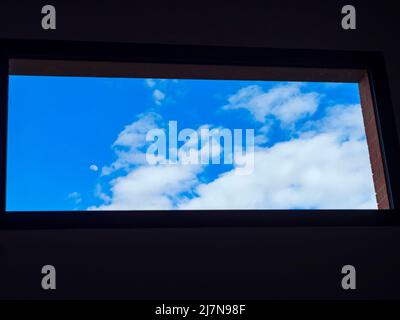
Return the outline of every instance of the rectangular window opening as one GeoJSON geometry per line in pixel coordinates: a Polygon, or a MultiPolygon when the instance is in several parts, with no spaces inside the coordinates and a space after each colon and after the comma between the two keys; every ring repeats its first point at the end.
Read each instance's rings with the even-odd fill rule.
{"type": "Polygon", "coordinates": [[[386,209],[390,207],[376,114],[367,71],[356,69],[329,69],[143,63],[12,59],[9,63],[6,204],[6,212],[158,210],[201,210],[386,209]]]}

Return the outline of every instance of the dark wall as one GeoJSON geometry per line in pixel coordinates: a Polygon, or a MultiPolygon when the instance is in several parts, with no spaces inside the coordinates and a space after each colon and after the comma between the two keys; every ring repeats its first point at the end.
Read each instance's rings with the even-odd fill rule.
{"type": "MultiPolygon", "coordinates": [[[[334,228],[323,227],[319,228],[237,228],[96,230],[32,231],[0,231],[0,298],[253,298],[257,299],[268,298],[400,298],[400,229],[396,227],[352,227],[334,228]],[[52,263],[57,269],[57,290],[48,292],[41,289],[41,266],[52,263]],[[352,263],[357,269],[357,290],[348,292],[341,289],[341,266],[352,263]]],[[[244,0],[238,1],[127,1],[4,1],[0,1],[0,38],[15,38],[111,41],[290,48],[383,51],[385,56],[393,103],[397,108],[400,103],[400,47],[398,39],[400,11],[388,1],[300,1],[292,0],[266,1],[244,0]],[[358,30],[346,32],[340,28],[341,7],[349,3],[356,6],[358,30]],[[57,10],[57,31],[45,31],[41,29],[41,7],[45,4],[54,4],[57,10]]]]}

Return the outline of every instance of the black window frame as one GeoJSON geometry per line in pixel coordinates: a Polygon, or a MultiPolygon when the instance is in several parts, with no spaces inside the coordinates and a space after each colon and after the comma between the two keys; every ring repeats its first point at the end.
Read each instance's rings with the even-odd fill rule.
{"type": "Polygon", "coordinates": [[[398,115],[392,105],[383,53],[374,52],[323,50],[278,49],[262,48],[202,46],[92,42],[41,40],[0,40],[0,229],[42,229],[168,227],[252,227],[295,226],[377,226],[400,225],[400,219],[396,212],[400,207],[400,147],[396,119],[398,115]],[[382,154],[390,209],[386,210],[215,210],[189,211],[135,211],[93,212],[49,212],[9,213],[5,212],[6,187],[8,83],[10,59],[25,59],[87,61],[155,63],[236,66],[260,66],[291,68],[350,69],[366,70],[369,78],[382,154]]]}

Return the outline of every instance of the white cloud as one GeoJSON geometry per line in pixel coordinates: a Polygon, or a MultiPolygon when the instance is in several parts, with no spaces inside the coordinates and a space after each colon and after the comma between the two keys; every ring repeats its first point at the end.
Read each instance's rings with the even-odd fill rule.
{"type": "Polygon", "coordinates": [[[270,148],[259,149],[255,153],[255,166],[253,174],[245,176],[237,176],[233,170],[225,174],[212,182],[199,185],[195,191],[199,196],[180,205],[182,209],[236,209],[261,208],[277,209],[300,208],[342,209],[347,208],[376,208],[376,204],[367,147],[363,141],[351,141],[340,143],[334,134],[319,134],[307,139],[297,139],[277,144],[270,148]]]}
{"type": "Polygon", "coordinates": [[[156,84],[156,81],[153,79],[150,78],[145,80],[146,84],[149,88],[153,88],[156,84]]]}
{"type": "Polygon", "coordinates": [[[196,174],[201,170],[200,166],[175,164],[177,165],[168,165],[142,166],[132,170],[128,175],[113,180],[111,190],[113,195],[111,203],[103,205],[97,208],[93,207],[89,209],[104,210],[157,210],[164,210],[173,209],[179,201],[179,197],[180,193],[191,189],[197,182],[196,174]]]}
{"type": "Polygon", "coordinates": [[[346,209],[352,208],[365,209],[376,209],[377,207],[368,150],[365,138],[361,109],[361,105],[337,105],[327,109],[327,115],[321,120],[307,125],[314,130],[304,132],[300,138],[276,144],[270,148],[257,148],[254,157],[255,166],[253,175],[242,176],[235,175],[234,170],[224,174],[214,181],[198,185],[196,189],[197,197],[181,204],[181,209],[208,209],[215,208],[226,209],[267,208],[278,209],[297,208],[346,209]]]}
{"type": "Polygon", "coordinates": [[[258,128],[258,133],[255,137],[255,145],[260,145],[268,142],[269,141],[268,134],[270,131],[273,124],[273,122],[271,121],[266,121],[268,122],[264,125],[259,129],[258,128]]]}
{"type": "Polygon", "coordinates": [[[149,130],[157,127],[157,122],[160,118],[159,114],[153,113],[145,113],[147,114],[142,114],[138,116],[138,120],[135,121],[129,125],[126,126],[123,131],[119,134],[117,139],[113,144],[113,146],[120,146],[124,147],[137,148],[145,144],[145,136],[149,130]]]}
{"type": "Polygon", "coordinates": [[[165,99],[166,99],[166,95],[165,91],[167,88],[169,83],[173,83],[177,82],[173,80],[166,81],[166,79],[154,79],[148,78],[150,79],[145,79],[145,82],[146,86],[152,90],[152,96],[154,103],[160,106],[165,99]]]}
{"type": "MultiPolygon", "coordinates": [[[[213,181],[202,181],[201,176],[205,166],[184,165],[180,164],[151,166],[137,161],[136,157],[141,154],[140,148],[143,144],[145,133],[141,128],[149,128],[156,125],[154,118],[144,115],[121,132],[114,146],[122,146],[129,150],[117,154],[119,158],[111,167],[125,166],[130,163],[136,163],[135,167],[129,169],[127,174],[113,180],[111,186],[111,196],[105,196],[103,206],[89,208],[102,210],[169,209],[291,209],[301,208],[306,209],[318,208],[323,209],[377,208],[368,151],[364,135],[361,109],[359,105],[338,105],[327,109],[327,115],[319,121],[309,122],[299,137],[288,141],[277,143],[271,147],[258,147],[254,153],[255,167],[252,175],[237,175],[234,169],[219,176],[213,181]]],[[[268,135],[269,127],[266,123],[259,131],[260,135],[268,135]]],[[[295,92],[295,88],[285,88],[289,91],[295,92]]],[[[241,92],[237,99],[244,99],[241,92]]]]}
{"type": "Polygon", "coordinates": [[[335,132],[343,139],[358,139],[365,138],[365,128],[363,122],[363,118],[361,106],[360,104],[353,104],[349,105],[337,105],[327,108],[327,114],[322,120],[315,122],[315,128],[320,132],[335,132]]]}
{"type": "Polygon", "coordinates": [[[150,89],[153,102],[157,105],[160,106],[165,103],[171,104],[176,100],[173,98],[182,95],[182,90],[177,85],[180,81],[177,79],[155,79],[149,78],[144,80],[145,86],[150,89]]]}
{"type": "Polygon", "coordinates": [[[75,203],[75,204],[79,204],[82,200],[81,194],[77,192],[72,192],[70,193],[69,193],[67,197],[68,199],[72,199],[75,203]]]}
{"type": "Polygon", "coordinates": [[[93,164],[93,165],[90,166],[89,169],[95,172],[99,171],[98,170],[98,166],[93,164]]]}
{"type": "MultiPolygon", "coordinates": [[[[145,162],[145,153],[147,149],[141,150],[137,146],[144,146],[146,133],[144,130],[156,125],[153,114],[142,115],[142,116],[122,131],[113,146],[115,147],[122,146],[128,148],[128,151],[116,152],[118,158],[111,166],[102,169],[109,170],[106,175],[117,169],[124,168],[129,172],[111,181],[111,197],[103,192],[100,185],[97,185],[95,193],[97,197],[103,200],[104,204],[98,207],[92,206],[87,210],[149,210],[172,209],[176,207],[182,200],[181,193],[192,190],[199,181],[198,175],[202,172],[205,166],[198,164],[185,164],[183,159],[184,154],[178,153],[182,161],[176,164],[166,164],[150,165],[145,162]],[[132,130],[134,133],[134,139],[125,135],[132,135],[132,130]],[[138,138],[138,131],[142,137],[138,138]],[[144,161],[137,161],[139,158],[144,161]]],[[[219,157],[222,149],[218,143],[213,139],[209,139],[199,150],[193,149],[192,157],[199,159],[201,154],[207,153],[209,151],[212,157],[219,157]]],[[[196,130],[199,135],[201,129],[213,129],[208,125],[203,125],[196,130]]],[[[188,140],[189,147],[193,140],[188,140]]]]}
{"type": "Polygon", "coordinates": [[[161,90],[157,89],[156,88],[153,92],[153,97],[156,104],[161,105],[162,101],[165,99],[165,95],[161,90]]]}
{"type": "Polygon", "coordinates": [[[112,146],[117,154],[117,160],[110,165],[102,168],[102,176],[111,174],[113,172],[120,169],[127,169],[130,165],[137,164],[142,164],[146,162],[145,152],[140,149],[147,144],[146,140],[146,136],[149,130],[157,128],[160,117],[157,113],[148,113],[139,115],[137,120],[126,126],[122,132],[118,136],[112,146]]]}
{"type": "Polygon", "coordinates": [[[102,188],[100,184],[97,184],[96,187],[95,192],[95,196],[100,199],[104,201],[105,204],[107,204],[111,202],[111,198],[106,194],[102,191],[102,188]]]}
{"type": "Polygon", "coordinates": [[[292,123],[308,115],[312,115],[317,109],[320,97],[316,92],[304,93],[300,92],[301,84],[295,83],[282,85],[275,86],[265,93],[259,85],[254,85],[242,88],[228,99],[229,103],[222,108],[226,110],[241,109],[245,109],[249,111],[257,121],[264,122],[267,116],[271,115],[280,120],[284,125],[292,123]]]}

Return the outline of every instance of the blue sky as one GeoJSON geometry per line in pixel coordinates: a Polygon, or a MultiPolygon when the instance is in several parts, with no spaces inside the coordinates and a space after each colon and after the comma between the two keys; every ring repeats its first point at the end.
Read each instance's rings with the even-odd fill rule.
{"type": "Polygon", "coordinates": [[[167,209],[254,209],[264,209],[368,208],[376,208],[371,172],[364,132],[357,84],[211,80],[110,78],[23,76],[10,76],[9,89],[9,105],[6,206],[8,211],[167,209]],[[137,160],[148,146],[143,140],[148,128],[166,128],[169,121],[177,121],[178,129],[189,128],[196,130],[202,127],[237,129],[254,129],[256,137],[255,165],[254,172],[247,177],[235,175],[235,165],[173,166],[152,166],[137,160]]]}

